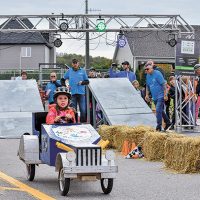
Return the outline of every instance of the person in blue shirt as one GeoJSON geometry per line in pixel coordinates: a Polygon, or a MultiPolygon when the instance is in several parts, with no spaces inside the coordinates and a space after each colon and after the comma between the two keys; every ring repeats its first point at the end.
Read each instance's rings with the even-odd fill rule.
{"type": "Polygon", "coordinates": [[[49,104],[53,104],[54,102],[54,97],[53,99],[54,91],[59,87],[61,87],[61,83],[60,80],[57,80],[57,76],[55,72],[51,72],[50,75],[50,82],[46,85],[45,92],[45,93],[48,99],[49,104]]]}
{"type": "Polygon", "coordinates": [[[167,93],[166,82],[163,76],[160,71],[156,70],[154,70],[153,65],[149,64],[150,65],[145,65],[146,79],[146,86],[147,84],[145,100],[148,102],[150,101],[149,94],[151,91],[152,98],[155,104],[156,108],[157,127],[156,128],[157,131],[161,131],[162,129],[162,116],[166,125],[164,129],[165,130],[167,130],[171,124],[170,125],[170,121],[164,111],[164,101],[168,100],[167,99],[167,93]]]}
{"type": "Polygon", "coordinates": [[[79,62],[77,59],[73,59],[72,62],[72,67],[64,74],[64,78],[65,80],[68,79],[69,81],[70,90],[72,95],[71,102],[72,102],[72,106],[77,110],[77,104],[79,105],[80,113],[80,122],[83,123],[87,121],[86,104],[86,96],[85,85],[88,85],[89,83],[88,77],[85,70],[79,66],[79,62]]]}
{"type": "Polygon", "coordinates": [[[118,78],[122,77],[126,78],[126,77],[130,80],[131,84],[135,79],[136,81],[136,76],[134,72],[130,71],[130,65],[128,61],[126,61],[122,63],[123,71],[121,71],[117,72],[113,69],[117,67],[117,64],[113,63],[112,64],[111,68],[109,70],[109,77],[112,78],[118,78]]]}

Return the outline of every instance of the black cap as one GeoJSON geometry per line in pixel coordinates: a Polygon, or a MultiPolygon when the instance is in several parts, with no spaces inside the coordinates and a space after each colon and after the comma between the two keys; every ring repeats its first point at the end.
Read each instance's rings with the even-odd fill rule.
{"type": "Polygon", "coordinates": [[[72,63],[77,63],[80,62],[76,59],[72,59],[72,63]]]}
{"type": "Polygon", "coordinates": [[[124,61],[123,63],[122,61],[122,65],[129,65],[129,62],[128,61],[124,61]]]}
{"type": "Polygon", "coordinates": [[[117,64],[116,63],[112,63],[113,68],[114,67],[117,67],[117,64]]]}
{"type": "Polygon", "coordinates": [[[200,64],[196,64],[194,67],[194,70],[196,70],[200,69],[200,64]]]}

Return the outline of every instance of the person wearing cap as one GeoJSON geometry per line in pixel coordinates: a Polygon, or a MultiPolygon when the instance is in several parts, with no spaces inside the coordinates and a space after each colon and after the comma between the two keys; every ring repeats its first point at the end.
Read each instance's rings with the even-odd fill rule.
{"type": "Polygon", "coordinates": [[[154,61],[150,59],[150,60],[147,61],[145,65],[145,67],[152,66],[153,66],[154,71],[155,70],[160,71],[164,78],[165,80],[166,78],[166,77],[165,73],[162,68],[159,67],[155,65],[154,61]]]}
{"type": "Polygon", "coordinates": [[[196,64],[194,67],[195,73],[197,76],[197,80],[195,80],[195,89],[197,98],[195,106],[195,116],[196,120],[198,119],[200,104],[200,64],[196,64]]]}
{"type": "Polygon", "coordinates": [[[54,93],[54,100],[56,104],[52,105],[51,108],[50,108],[46,118],[46,122],[47,124],[64,123],[74,123],[76,122],[75,118],[75,114],[73,109],[69,107],[71,96],[71,95],[66,87],[60,87],[56,89],[54,93]]]}
{"type": "Polygon", "coordinates": [[[77,59],[73,59],[72,62],[72,67],[64,74],[64,78],[65,80],[68,79],[69,81],[70,90],[72,95],[72,105],[77,111],[77,104],[79,105],[80,113],[80,122],[82,123],[86,122],[86,113],[86,92],[85,85],[87,85],[89,84],[89,80],[87,74],[85,70],[79,66],[79,62],[77,59]]]}
{"type": "Polygon", "coordinates": [[[157,127],[156,128],[157,131],[162,131],[162,118],[163,118],[166,125],[164,129],[165,130],[167,130],[171,124],[169,119],[164,111],[164,101],[167,100],[167,94],[166,81],[163,76],[158,70],[154,70],[153,67],[153,65],[147,65],[145,66],[146,78],[146,94],[145,99],[148,103],[150,101],[149,94],[151,91],[152,98],[155,104],[156,108],[157,127]]]}
{"type": "Polygon", "coordinates": [[[114,71],[114,68],[118,67],[117,66],[117,64],[116,63],[112,63],[112,64],[109,70],[109,74],[110,78],[119,78],[121,77],[128,78],[131,83],[135,80],[136,80],[136,76],[134,72],[130,71],[130,65],[128,61],[125,61],[122,63],[123,71],[119,71],[119,72],[114,71]]]}
{"type": "Polygon", "coordinates": [[[55,72],[51,72],[50,75],[50,82],[48,82],[45,89],[45,93],[46,97],[48,100],[49,104],[54,104],[54,97],[53,99],[54,91],[59,87],[61,87],[61,83],[60,80],[57,80],[57,76],[55,72]]]}

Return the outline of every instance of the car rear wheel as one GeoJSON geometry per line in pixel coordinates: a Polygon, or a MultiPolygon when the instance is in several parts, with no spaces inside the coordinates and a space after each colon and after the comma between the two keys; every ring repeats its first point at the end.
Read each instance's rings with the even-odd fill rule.
{"type": "Polygon", "coordinates": [[[111,178],[107,179],[101,179],[101,185],[102,191],[105,193],[103,194],[108,194],[112,191],[113,185],[113,179],[111,178]]]}

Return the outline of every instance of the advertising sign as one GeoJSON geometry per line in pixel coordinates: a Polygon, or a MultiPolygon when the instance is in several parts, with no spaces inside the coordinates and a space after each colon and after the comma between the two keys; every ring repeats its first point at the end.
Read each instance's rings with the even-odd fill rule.
{"type": "Polygon", "coordinates": [[[189,75],[194,75],[194,65],[198,63],[199,57],[199,50],[198,46],[195,41],[196,40],[180,39],[177,44],[176,49],[176,64],[175,71],[176,69],[176,74],[189,75]]]}

